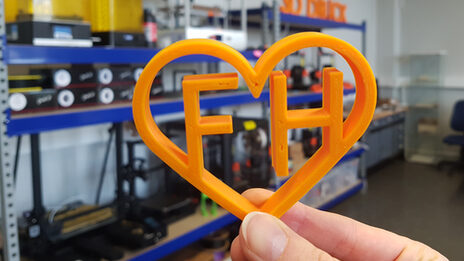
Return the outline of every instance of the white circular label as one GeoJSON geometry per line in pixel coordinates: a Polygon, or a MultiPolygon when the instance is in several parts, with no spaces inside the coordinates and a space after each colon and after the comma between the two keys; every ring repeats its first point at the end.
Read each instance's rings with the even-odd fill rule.
{"type": "Polygon", "coordinates": [[[56,71],[53,76],[54,84],[58,87],[64,87],[68,86],[71,82],[71,75],[67,70],[63,69],[60,69],[56,71]]]}
{"type": "Polygon", "coordinates": [[[114,99],[114,93],[112,89],[108,88],[104,88],[100,91],[99,95],[99,99],[101,103],[106,104],[110,104],[114,99]]]}
{"type": "Polygon", "coordinates": [[[113,75],[112,71],[108,68],[102,68],[104,69],[100,69],[98,73],[98,79],[101,84],[107,84],[111,83],[113,79],[113,75]]]}
{"type": "Polygon", "coordinates": [[[24,109],[27,105],[27,99],[24,94],[20,93],[13,93],[9,98],[9,104],[10,108],[14,111],[20,111],[24,109]]]}
{"type": "Polygon", "coordinates": [[[138,81],[139,78],[143,70],[143,68],[136,68],[134,71],[134,80],[137,81],[138,81]]]}
{"type": "Polygon", "coordinates": [[[63,90],[58,94],[57,98],[58,104],[63,107],[69,107],[74,103],[74,99],[75,101],[74,95],[71,91],[67,90],[63,90]]]}

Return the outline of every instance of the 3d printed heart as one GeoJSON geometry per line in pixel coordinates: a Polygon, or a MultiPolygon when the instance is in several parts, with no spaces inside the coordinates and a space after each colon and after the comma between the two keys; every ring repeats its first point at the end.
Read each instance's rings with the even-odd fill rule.
{"type": "Polygon", "coordinates": [[[164,49],[152,58],[143,71],[136,86],[133,99],[133,112],[135,123],[140,135],[150,150],[184,178],[227,210],[242,219],[250,212],[259,210],[280,217],[324,176],[341,158],[362,135],[369,125],[374,112],[376,101],[376,85],[373,73],[368,63],[361,53],[348,43],[334,37],[314,32],[307,32],[292,35],[280,40],[264,52],[253,68],[239,52],[220,42],[212,40],[196,39],[179,41],[164,49]],[[194,54],[200,54],[213,56],[219,58],[235,67],[245,80],[253,97],[259,97],[267,79],[270,78],[271,138],[272,164],[278,176],[288,175],[288,159],[287,130],[293,128],[322,127],[322,146],[296,173],[261,206],[256,206],[225,184],[204,168],[202,145],[201,139],[203,135],[232,133],[231,115],[200,117],[199,92],[209,90],[238,89],[238,75],[233,73],[189,76],[183,79],[183,92],[188,154],[179,148],[162,133],[154,121],[149,105],[149,99],[151,84],[158,72],[168,63],[180,57],[194,54]],[[326,68],[323,73],[323,108],[294,110],[287,110],[287,97],[286,78],[280,71],[271,71],[285,57],[298,50],[311,47],[325,47],[334,50],[346,60],[354,74],[356,87],[356,99],[351,112],[347,119],[343,121],[343,74],[333,68],[326,68]]]}

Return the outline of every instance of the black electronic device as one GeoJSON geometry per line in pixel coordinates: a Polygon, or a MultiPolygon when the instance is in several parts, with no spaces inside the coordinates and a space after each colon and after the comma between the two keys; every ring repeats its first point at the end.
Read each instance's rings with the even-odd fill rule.
{"type": "MultiPolygon", "coordinates": [[[[179,175],[168,174],[169,170],[163,167],[159,167],[152,169],[145,168],[145,159],[139,158],[135,156],[135,150],[136,146],[145,146],[141,140],[127,142],[128,162],[121,171],[122,178],[128,185],[129,190],[125,195],[125,212],[128,219],[144,223],[147,217],[152,217],[166,224],[170,223],[180,218],[191,214],[195,211],[197,203],[188,194],[176,193],[169,193],[174,189],[169,181],[170,179],[179,175]],[[137,178],[145,179],[149,173],[157,170],[164,170],[166,179],[165,190],[160,194],[144,199],[137,198],[135,194],[136,189],[135,182],[137,178]]],[[[185,182],[184,184],[186,188],[180,190],[185,192],[189,191],[197,191],[189,183],[185,182]]],[[[175,187],[176,190],[181,187],[175,187]]]]}
{"type": "MultiPolygon", "coordinates": [[[[120,260],[124,254],[122,250],[114,246],[110,240],[103,234],[101,230],[86,233],[65,241],[55,244],[51,244],[35,250],[33,254],[29,253],[27,256],[32,258],[32,260],[43,261],[88,261],[111,260],[120,260]]],[[[28,247],[33,247],[29,245],[28,247]]]]}
{"type": "Polygon", "coordinates": [[[119,65],[117,66],[111,66],[103,68],[98,69],[97,76],[99,86],[98,91],[98,99],[99,103],[106,104],[110,104],[117,101],[127,101],[132,100],[133,90],[135,83],[138,78],[138,72],[134,71],[130,66],[119,65]]]}
{"type": "Polygon", "coordinates": [[[179,196],[169,193],[164,193],[161,195],[156,195],[149,198],[141,201],[140,204],[142,211],[142,213],[148,216],[152,216],[159,220],[161,220],[167,224],[169,224],[194,213],[196,210],[199,201],[189,197],[179,196]]]}
{"type": "MultiPolygon", "coordinates": [[[[63,245],[48,248],[44,249],[41,249],[42,253],[37,253],[33,255],[27,255],[25,260],[46,261],[100,261],[101,257],[94,255],[96,254],[88,253],[79,249],[71,244],[63,245]]],[[[23,255],[21,261],[25,256],[23,255]]]]}
{"type": "MultiPolygon", "coordinates": [[[[241,192],[251,187],[261,187],[266,188],[269,184],[271,167],[270,163],[268,133],[268,121],[264,119],[233,117],[233,122],[234,134],[212,135],[205,136],[203,149],[205,157],[205,167],[220,179],[237,191],[241,192]]],[[[182,121],[175,121],[164,124],[163,128],[168,137],[173,134],[185,136],[185,123],[182,121]]],[[[180,180],[176,186],[183,183],[180,180]]],[[[178,177],[178,175],[173,176],[178,177]]]]}
{"type": "MultiPolygon", "coordinates": [[[[239,169],[228,167],[227,168],[226,176],[232,175],[233,182],[233,186],[242,191],[251,187],[256,187],[267,188],[269,184],[271,172],[271,162],[269,152],[269,140],[268,136],[269,130],[269,122],[265,119],[245,118],[233,117],[234,133],[234,146],[232,158],[234,165],[239,166],[239,169]],[[232,170],[232,174],[227,173],[232,170]]],[[[230,150],[224,149],[225,153],[230,150]]]]}
{"type": "Polygon", "coordinates": [[[137,81],[142,69],[138,68],[135,69],[130,66],[120,65],[115,66],[110,66],[98,69],[98,83],[101,85],[123,84],[132,85],[137,81]]]}
{"type": "Polygon", "coordinates": [[[39,74],[28,74],[24,75],[8,75],[9,91],[9,106],[13,113],[37,111],[44,109],[53,109],[56,105],[56,90],[48,87],[44,81],[44,78],[39,74]]]}
{"type": "Polygon", "coordinates": [[[74,239],[89,232],[113,223],[117,221],[117,213],[115,207],[111,205],[102,206],[86,205],[79,202],[76,202],[64,205],[60,211],[51,210],[42,215],[35,210],[24,213],[24,221],[20,227],[20,233],[22,249],[22,253],[27,256],[36,257],[50,257],[50,254],[61,247],[68,240],[74,239]]]}
{"type": "Polygon", "coordinates": [[[101,261],[101,258],[94,255],[90,254],[83,253],[74,247],[72,246],[67,246],[59,249],[55,249],[54,251],[49,253],[48,256],[39,257],[35,256],[35,259],[39,261],[94,261],[101,261]]]}
{"type": "MultiPolygon", "coordinates": [[[[134,87],[143,69],[142,67],[135,67],[124,65],[118,65],[114,66],[110,66],[97,69],[98,89],[98,101],[102,104],[110,104],[116,102],[126,102],[132,100],[134,87]]],[[[163,89],[161,75],[158,75],[153,81],[150,97],[153,98],[160,97],[163,93],[163,89]]]]}
{"type": "MultiPolygon", "coordinates": [[[[166,165],[162,163],[162,165],[145,171],[151,172],[154,171],[164,171],[164,181],[159,181],[164,183],[156,194],[144,199],[141,199],[136,203],[140,210],[141,215],[147,217],[153,217],[167,224],[169,224],[175,221],[192,214],[196,211],[200,195],[200,192],[189,183],[175,173],[166,165]]],[[[178,135],[182,135],[183,131],[183,125],[176,121],[174,122],[169,122],[160,127],[165,130],[166,135],[175,139],[178,135]]],[[[134,156],[133,149],[135,145],[139,144],[143,145],[142,141],[128,142],[129,162],[136,163],[138,162],[134,156]]],[[[131,180],[129,187],[130,189],[133,185],[135,183],[131,180]]],[[[135,167],[137,169],[141,168],[135,167]]]]}
{"type": "Polygon", "coordinates": [[[164,90],[162,78],[162,74],[158,74],[153,81],[153,83],[150,92],[150,98],[152,99],[159,98],[164,96],[164,90]]]}
{"type": "Polygon", "coordinates": [[[164,91],[167,96],[177,97],[182,96],[182,82],[184,77],[189,75],[193,75],[197,74],[196,70],[174,70],[172,74],[172,79],[173,83],[171,89],[165,89],[164,91]]]}
{"type": "Polygon", "coordinates": [[[56,94],[57,104],[59,108],[64,108],[75,107],[81,105],[93,105],[97,103],[98,92],[96,87],[87,87],[85,88],[65,88],[57,90],[56,89],[57,95],[56,94]]]}
{"type": "Polygon", "coordinates": [[[167,235],[167,228],[165,224],[151,217],[147,217],[136,221],[125,219],[111,225],[105,228],[105,234],[114,242],[119,245],[122,245],[133,249],[147,247],[153,245],[157,243],[163,238],[167,235]]]}
{"type": "Polygon", "coordinates": [[[25,90],[20,91],[18,90],[10,89],[9,100],[9,106],[13,113],[26,112],[32,112],[41,110],[54,109],[56,106],[56,89],[41,89],[41,88],[36,91],[34,90],[29,91],[25,90]]]}
{"type": "Polygon", "coordinates": [[[321,128],[311,128],[307,129],[304,129],[302,133],[302,137],[301,141],[303,145],[303,150],[305,157],[306,158],[310,158],[320,147],[322,143],[322,132],[321,128]]]}
{"type": "MultiPolygon", "coordinates": [[[[45,217],[47,222],[44,225],[47,229],[42,232],[50,242],[58,242],[108,224],[115,222],[117,218],[117,213],[115,207],[111,205],[101,206],[83,204],[79,202],[64,205],[61,210],[51,210],[46,213],[45,217]]],[[[29,234],[31,229],[29,225],[29,234]]]]}
{"type": "Polygon", "coordinates": [[[113,245],[103,234],[89,233],[91,234],[81,236],[76,238],[72,240],[72,242],[76,249],[78,249],[81,253],[100,258],[100,260],[117,260],[122,259],[124,255],[123,251],[113,246],[113,245]]]}
{"type": "Polygon", "coordinates": [[[40,21],[37,20],[33,21],[18,21],[6,24],[6,28],[7,40],[9,43],[28,44],[43,46],[57,46],[92,47],[90,24],[82,21],[66,21],[62,20],[40,21]]]}
{"type": "Polygon", "coordinates": [[[146,47],[146,42],[144,33],[136,33],[114,32],[93,32],[92,34],[93,44],[97,46],[110,46],[133,47],[146,47]]]}
{"type": "Polygon", "coordinates": [[[30,70],[30,74],[37,75],[41,76],[43,80],[43,84],[48,87],[58,88],[75,87],[73,88],[82,87],[97,87],[97,74],[95,70],[92,65],[74,65],[68,68],[55,68],[33,69],[30,70]]]}
{"type": "Polygon", "coordinates": [[[292,80],[292,89],[297,90],[308,90],[309,86],[308,84],[305,84],[305,82],[304,78],[308,76],[305,75],[305,68],[299,65],[296,65],[292,67],[290,72],[290,76],[292,80]]]}
{"type": "Polygon", "coordinates": [[[93,105],[98,102],[97,73],[92,65],[74,65],[68,68],[33,69],[29,72],[32,74],[39,75],[42,80],[41,81],[42,86],[49,89],[55,89],[56,96],[55,99],[57,108],[67,108],[71,107],[93,105]]]}
{"type": "Polygon", "coordinates": [[[232,241],[230,241],[230,234],[229,230],[225,229],[221,229],[213,232],[208,235],[204,237],[200,240],[200,244],[206,249],[210,252],[214,253],[214,257],[220,259],[218,260],[222,260],[225,259],[227,250],[228,250],[232,241]]]}
{"type": "Polygon", "coordinates": [[[85,204],[79,201],[70,203],[48,210],[44,207],[43,202],[42,184],[41,177],[40,140],[38,134],[31,134],[30,138],[32,170],[32,176],[33,208],[24,214],[23,222],[20,222],[19,229],[21,241],[22,253],[32,257],[48,255],[59,245],[68,240],[104,226],[116,221],[118,217],[118,212],[115,205],[111,204],[102,206],[85,204]]]}

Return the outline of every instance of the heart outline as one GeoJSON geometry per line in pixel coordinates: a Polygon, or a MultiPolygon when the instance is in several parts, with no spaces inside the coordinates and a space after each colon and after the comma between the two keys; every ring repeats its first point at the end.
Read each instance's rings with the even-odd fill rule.
{"type": "Polygon", "coordinates": [[[227,210],[242,220],[251,211],[263,211],[278,217],[282,215],[328,172],[362,135],[369,125],[375,109],[376,99],[376,85],[373,73],[368,63],[362,54],[351,45],[337,38],[320,33],[310,32],[296,34],[283,38],[266,50],[256,63],[254,69],[250,64],[238,51],[218,41],[205,39],[192,39],[179,41],[162,50],[151,59],[144,69],[136,85],[133,98],[133,114],[136,127],[141,137],[150,150],[180,175],[227,210]],[[200,180],[192,180],[187,172],[188,166],[188,155],[178,147],[161,132],[153,119],[149,104],[149,97],[152,81],[159,71],[168,63],[183,56],[195,54],[202,54],[219,58],[233,66],[244,78],[252,95],[256,98],[260,95],[266,82],[275,66],[285,57],[298,50],[311,47],[322,47],[329,48],[338,53],[347,61],[355,77],[356,93],[356,100],[348,117],[343,123],[343,136],[341,149],[337,151],[336,155],[320,149],[279,189],[261,206],[256,206],[204,169],[200,180]]]}

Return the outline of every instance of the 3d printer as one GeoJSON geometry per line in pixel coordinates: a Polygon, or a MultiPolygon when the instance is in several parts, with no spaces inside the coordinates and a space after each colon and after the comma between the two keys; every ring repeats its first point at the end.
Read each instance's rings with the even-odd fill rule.
{"type": "Polygon", "coordinates": [[[5,14],[7,41],[13,43],[55,46],[69,46],[88,47],[92,46],[89,19],[88,21],[86,16],[87,8],[87,0],[64,1],[56,0],[5,0],[5,14]]]}

